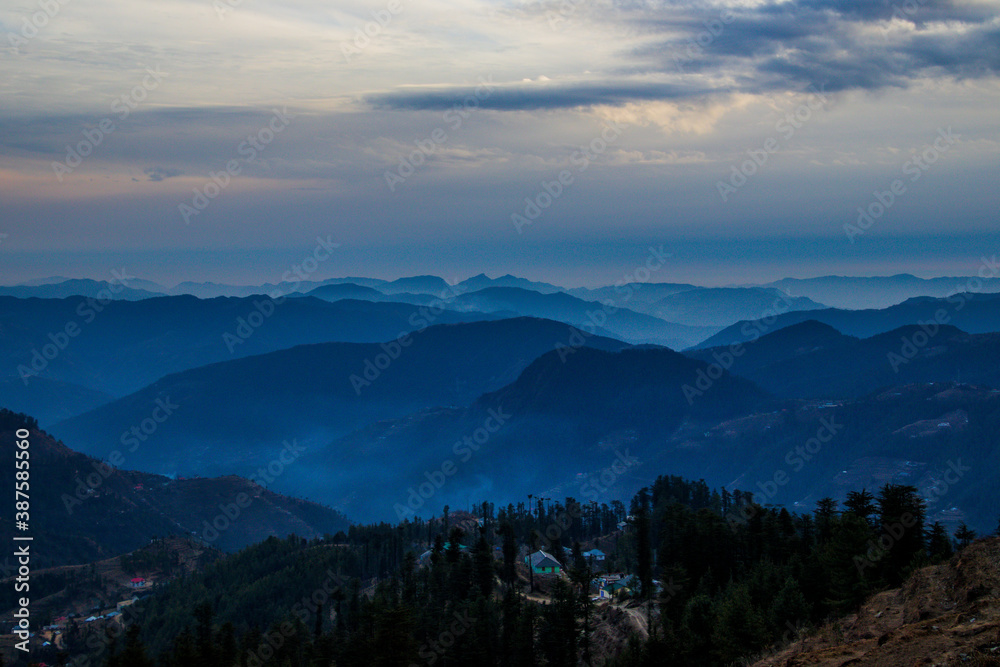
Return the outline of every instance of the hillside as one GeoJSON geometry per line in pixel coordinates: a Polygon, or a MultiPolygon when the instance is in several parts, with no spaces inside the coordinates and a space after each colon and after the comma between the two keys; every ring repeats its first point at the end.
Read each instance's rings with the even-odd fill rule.
{"type": "Polygon", "coordinates": [[[349,299],[377,301],[385,301],[390,300],[381,292],[373,288],[359,285],[352,283],[342,283],[338,284],[323,285],[310,290],[307,295],[333,302],[338,300],[349,299]]]}
{"type": "Polygon", "coordinates": [[[134,392],[168,374],[216,362],[285,349],[297,345],[335,341],[375,343],[396,338],[399,334],[437,324],[499,319],[482,313],[458,313],[448,310],[432,312],[409,304],[343,300],[333,303],[310,297],[286,299],[276,303],[264,297],[198,299],[188,295],[102,303],[78,297],[59,299],[19,299],[0,296],[0,361],[10,377],[31,382],[33,376],[71,383],[90,390],[118,396],[134,392]]]}
{"type": "MultiPolygon", "coordinates": [[[[147,543],[152,537],[174,535],[195,535],[222,550],[236,550],[273,534],[284,535],[293,532],[308,536],[330,534],[349,525],[344,517],[328,508],[276,494],[246,479],[234,477],[210,479],[173,479],[145,473],[118,470],[73,450],[31,425],[30,452],[32,489],[30,530],[36,555],[33,565],[41,567],[89,562],[131,551],[147,543]],[[230,522],[220,513],[239,499],[246,506],[238,507],[237,517],[230,522]],[[212,533],[206,528],[206,522],[232,526],[212,533]]],[[[24,426],[26,422],[6,412],[0,420],[0,442],[13,443],[15,429],[24,426]]],[[[14,498],[13,474],[0,478],[0,494],[14,498]]],[[[9,470],[14,470],[14,446],[3,447],[3,459],[9,470]]],[[[15,533],[11,515],[0,518],[0,529],[7,535],[15,533]]]]}
{"type": "Polygon", "coordinates": [[[765,502],[808,508],[825,495],[841,500],[849,489],[872,488],[887,482],[914,484],[926,498],[933,518],[953,528],[963,519],[978,529],[992,524],[1000,508],[994,471],[1000,456],[993,434],[1000,425],[1000,392],[989,387],[950,383],[911,384],[847,400],[773,400],[754,384],[727,374],[686,399],[684,387],[696,388],[704,363],[693,360],[678,361],[669,350],[628,349],[616,354],[582,350],[562,362],[555,352],[540,358],[513,383],[465,408],[432,409],[369,426],[306,456],[307,471],[279,483],[281,490],[308,489],[308,494],[365,521],[397,516],[396,505],[410,503],[426,514],[449,504],[460,507],[485,494],[509,503],[528,494],[588,496],[599,492],[625,497],[638,490],[649,469],[668,470],[718,486],[753,489],[765,502]],[[632,463],[608,485],[593,482],[627,450],[632,463]],[[960,484],[954,478],[954,467],[961,467],[960,484]],[[480,443],[467,444],[478,433],[480,443]],[[505,416],[498,429],[496,415],[505,416]]]}
{"type": "Polygon", "coordinates": [[[970,333],[987,333],[1000,331],[1000,295],[989,293],[960,293],[943,298],[917,297],[883,309],[847,310],[834,308],[796,312],[785,312],[769,319],[762,318],[735,323],[696,345],[695,350],[753,341],[767,333],[809,320],[814,320],[828,325],[844,334],[861,338],[866,338],[910,325],[949,325],[970,333]]]}
{"type": "Polygon", "coordinates": [[[751,380],[778,396],[789,398],[829,398],[860,397],[879,389],[896,385],[957,380],[1000,388],[1000,334],[968,334],[954,327],[945,325],[933,329],[911,325],[861,340],[841,334],[827,325],[811,320],[769,333],[736,349],[724,346],[686,352],[692,357],[710,363],[725,364],[729,371],[751,380]]]}
{"type": "Polygon", "coordinates": [[[901,587],[880,593],[867,600],[858,612],[822,627],[816,632],[797,640],[779,652],[753,663],[753,667],[787,667],[806,665],[817,667],[909,667],[920,664],[947,665],[995,665],[1000,663],[1000,538],[995,537],[973,543],[946,563],[917,570],[901,587]]]}
{"type": "Polygon", "coordinates": [[[412,504],[426,517],[448,504],[459,508],[487,495],[498,503],[515,502],[530,493],[591,498],[607,494],[620,499],[629,497],[650,474],[648,464],[655,459],[657,469],[671,469],[672,464],[703,471],[716,463],[714,455],[682,463],[691,456],[665,445],[679,429],[703,430],[719,420],[745,414],[769,397],[747,380],[724,375],[718,382],[714,396],[689,405],[680,388],[706,366],[667,349],[625,349],[617,353],[585,348],[563,356],[556,350],[536,359],[513,383],[481,397],[469,407],[425,410],[400,419],[373,424],[304,457],[308,472],[291,480],[279,480],[279,489],[308,488],[307,495],[334,505],[360,520],[400,519],[397,504],[406,505],[414,490],[432,478],[438,481],[427,498],[414,497],[412,504]],[[601,473],[613,466],[618,472],[609,479],[601,473]]]}
{"type": "Polygon", "coordinates": [[[678,349],[690,346],[715,332],[718,327],[697,327],[667,321],[661,318],[631,310],[617,299],[612,301],[613,308],[608,308],[601,302],[584,300],[562,292],[545,294],[518,287],[488,287],[478,291],[461,294],[452,301],[452,307],[465,311],[498,312],[512,312],[527,316],[538,317],[560,321],[591,331],[596,327],[599,333],[610,335],[633,344],[651,343],[678,349]]]}
{"type": "Polygon", "coordinates": [[[49,425],[85,412],[112,401],[115,397],[105,392],[68,382],[40,377],[34,377],[26,384],[19,377],[0,377],[0,405],[14,411],[35,415],[41,424],[49,425]]]}
{"type": "Polygon", "coordinates": [[[792,297],[774,288],[749,287],[745,288],[703,288],[680,292],[666,296],[651,304],[643,311],[669,321],[686,323],[690,325],[726,327],[735,322],[760,318],[778,312],[820,310],[828,307],[805,297],[792,297]]]}
{"type": "Polygon", "coordinates": [[[942,298],[960,292],[968,291],[971,286],[981,285],[985,292],[995,292],[1000,290],[1000,283],[994,280],[981,281],[975,277],[941,277],[925,279],[908,274],[889,276],[854,277],[850,276],[826,276],[804,279],[787,278],[767,284],[792,294],[806,296],[836,308],[853,309],[873,309],[884,308],[901,303],[911,298],[924,296],[942,298]]]}
{"type": "Polygon", "coordinates": [[[78,296],[99,299],[109,299],[133,301],[165,295],[162,291],[144,289],[128,284],[133,282],[123,275],[122,280],[116,278],[110,281],[103,280],[99,281],[88,279],[65,279],[33,285],[0,286],[0,296],[22,298],[59,299],[78,296]]]}
{"type": "Polygon", "coordinates": [[[515,318],[490,322],[433,326],[402,341],[375,344],[333,343],[310,345],[210,365],[166,377],[140,391],[52,427],[53,432],[87,453],[101,458],[122,445],[123,434],[150,417],[160,399],[177,406],[127,456],[126,467],[166,474],[194,475],[250,474],[273,459],[283,447],[282,443],[296,438],[308,451],[373,422],[403,416],[428,407],[469,405],[481,395],[512,382],[534,359],[560,345],[580,343],[615,351],[626,345],[613,339],[584,335],[562,323],[531,318],[515,318]]]}

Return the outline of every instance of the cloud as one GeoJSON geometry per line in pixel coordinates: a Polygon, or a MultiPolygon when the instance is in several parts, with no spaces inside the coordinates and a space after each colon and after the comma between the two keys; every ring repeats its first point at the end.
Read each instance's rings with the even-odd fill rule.
{"type": "Polygon", "coordinates": [[[646,66],[627,69],[631,72],[666,72],[731,77],[741,92],[757,93],[824,85],[829,91],[868,90],[907,86],[917,79],[995,77],[1000,70],[1000,23],[996,3],[954,3],[946,0],[864,1],[797,0],[748,8],[702,9],[685,12],[672,11],[651,23],[651,31],[666,38],[636,47],[630,54],[646,66]]]}
{"type": "Polygon", "coordinates": [[[720,119],[728,113],[744,108],[753,102],[756,97],[745,94],[714,97],[711,101],[695,100],[690,102],[680,101],[654,101],[632,102],[619,106],[597,106],[594,110],[598,117],[627,125],[655,125],[668,134],[675,133],[705,135],[712,131],[720,119]]]}
{"type": "Polygon", "coordinates": [[[183,171],[176,169],[160,167],[151,167],[144,169],[144,171],[150,181],[158,182],[169,178],[183,175],[183,171]]]}
{"type": "Polygon", "coordinates": [[[365,96],[363,101],[377,109],[408,110],[447,110],[457,107],[491,109],[504,111],[521,110],[545,110],[568,109],[601,105],[620,106],[634,101],[689,99],[715,90],[683,84],[633,81],[557,82],[544,79],[538,82],[496,85],[490,93],[484,87],[404,88],[365,96]]]}
{"type": "Polygon", "coordinates": [[[915,80],[949,78],[957,80],[994,77],[1000,72],[1000,19],[995,2],[957,3],[946,0],[796,0],[729,7],[681,5],[677,3],[619,3],[618,12],[608,16],[618,24],[604,26],[609,39],[622,24],[641,28],[642,39],[621,40],[622,47],[603,72],[589,73],[585,81],[579,75],[545,76],[497,85],[483,97],[481,85],[399,86],[363,96],[362,101],[374,109],[409,110],[443,110],[462,105],[502,111],[537,111],[605,106],[622,107],[638,103],[682,101],[700,97],[799,91],[821,86],[832,92],[909,87],[915,80]]]}

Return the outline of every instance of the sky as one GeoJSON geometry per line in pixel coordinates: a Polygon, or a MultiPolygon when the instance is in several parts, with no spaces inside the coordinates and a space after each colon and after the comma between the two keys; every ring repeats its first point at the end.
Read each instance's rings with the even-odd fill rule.
{"type": "Polygon", "coordinates": [[[653,247],[671,255],[651,279],[717,285],[823,275],[973,275],[984,257],[1000,252],[1000,0],[804,0],[739,2],[402,0],[320,2],[251,0],[159,0],[153,2],[13,0],[0,9],[0,283],[58,275],[109,279],[115,269],[168,284],[186,280],[270,283],[314,250],[320,238],[339,244],[311,277],[437,275],[456,280],[478,273],[519,275],[569,286],[611,284],[645,265],[653,247]]]}

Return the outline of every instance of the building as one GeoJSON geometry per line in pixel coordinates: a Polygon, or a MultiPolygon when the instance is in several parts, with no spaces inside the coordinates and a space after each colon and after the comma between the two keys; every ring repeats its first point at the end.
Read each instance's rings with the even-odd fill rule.
{"type": "Polygon", "coordinates": [[[531,554],[526,558],[526,562],[535,574],[558,574],[561,570],[561,565],[553,556],[542,550],[540,550],[531,554]]]}
{"type": "MultiPolygon", "coordinates": [[[[433,553],[433,549],[428,549],[419,555],[417,564],[424,565],[428,564],[433,553]]],[[[450,542],[444,542],[442,554],[443,554],[452,548],[450,542]]],[[[465,553],[468,551],[468,547],[464,545],[458,544],[458,549],[461,553],[465,553]]]]}
{"type": "Polygon", "coordinates": [[[583,553],[584,558],[589,562],[596,565],[605,563],[606,554],[602,551],[596,548],[583,553]]]}
{"type": "Polygon", "coordinates": [[[616,576],[601,578],[605,580],[602,589],[609,597],[613,597],[623,591],[625,595],[629,595],[638,588],[639,584],[638,579],[635,575],[614,575],[616,576]]]}

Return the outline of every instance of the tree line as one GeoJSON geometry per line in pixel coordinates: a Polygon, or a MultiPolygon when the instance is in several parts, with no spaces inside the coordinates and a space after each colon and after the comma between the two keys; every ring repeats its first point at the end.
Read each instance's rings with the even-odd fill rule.
{"type": "MultiPolygon", "coordinates": [[[[142,604],[129,628],[105,639],[100,663],[109,667],[307,667],[337,665],[544,666],[607,665],[723,665],[782,644],[826,620],[856,608],[870,593],[899,585],[914,568],[946,559],[976,535],[964,527],[953,540],[939,522],[928,526],[924,502],[914,486],[892,484],[850,492],[842,504],[824,497],[810,513],[757,504],[750,492],[709,489],[704,482],[663,475],[625,505],[539,499],[498,508],[482,502],[472,514],[445,512],[438,517],[356,527],[322,539],[272,538],[176,579],[142,604]],[[595,604],[592,582],[598,569],[622,571],[634,575],[632,603],[648,621],[649,639],[633,638],[619,655],[611,655],[593,639],[601,609],[595,604]],[[521,558],[540,546],[562,561],[566,577],[547,578],[544,593],[536,591],[521,558]],[[598,544],[609,555],[602,566],[583,558],[583,547],[598,544]]],[[[88,633],[108,631],[82,629],[70,638],[58,665],[87,650],[88,633]]]]}

